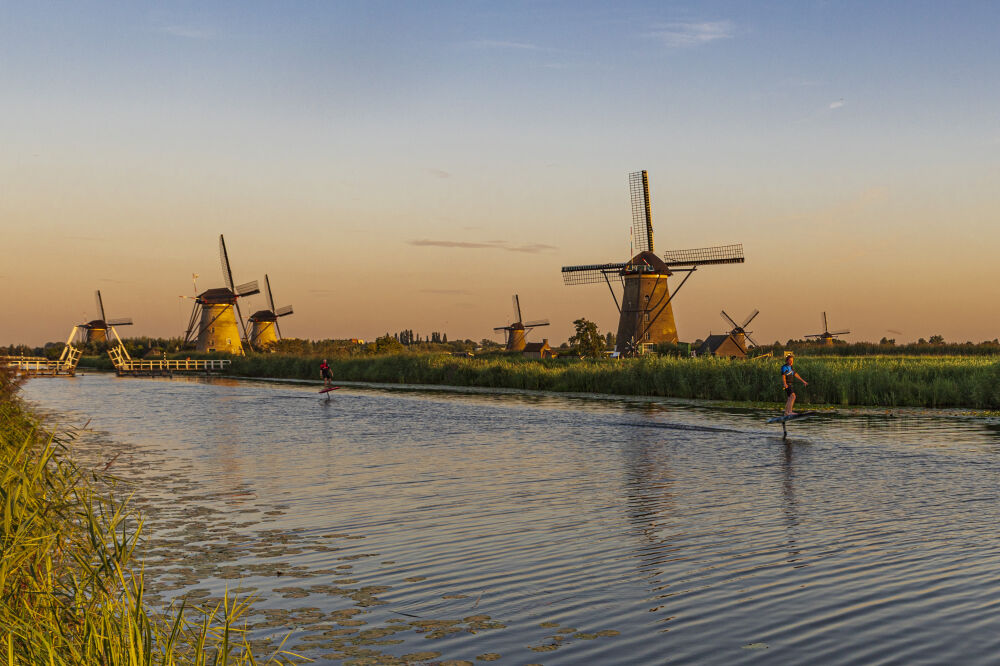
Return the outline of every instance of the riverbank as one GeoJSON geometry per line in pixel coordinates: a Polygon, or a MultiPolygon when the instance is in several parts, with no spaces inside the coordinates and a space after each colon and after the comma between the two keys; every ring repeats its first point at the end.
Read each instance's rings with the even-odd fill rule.
{"type": "MultiPolygon", "coordinates": [[[[463,358],[430,354],[404,354],[370,357],[329,359],[335,377],[340,381],[444,385],[665,397],[738,402],[784,401],[778,371],[781,361],[774,359],[752,361],[709,358],[650,357],[614,360],[558,359],[540,361],[520,358],[463,358]]],[[[992,410],[1000,409],[1000,361],[987,357],[827,357],[797,359],[796,369],[809,383],[808,387],[795,383],[800,403],[846,406],[905,407],[949,407],[992,410]]],[[[306,379],[318,378],[319,359],[274,355],[256,355],[234,359],[231,372],[236,376],[306,379]]]]}
{"type": "MultiPolygon", "coordinates": [[[[134,561],[144,521],[114,491],[114,479],[106,473],[115,460],[110,454],[107,464],[91,469],[78,465],[73,456],[74,431],[51,429],[17,397],[18,385],[8,373],[0,373],[0,540],[3,544],[0,567],[0,650],[11,664],[104,664],[108,666],[150,664],[204,664],[217,657],[227,664],[256,664],[237,624],[249,607],[231,597],[223,605],[205,609],[187,609],[182,605],[167,617],[151,611],[144,602],[145,586],[141,565],[134,561]]],[[[283,654],[268,663],[285,663],[283,654]]]]}

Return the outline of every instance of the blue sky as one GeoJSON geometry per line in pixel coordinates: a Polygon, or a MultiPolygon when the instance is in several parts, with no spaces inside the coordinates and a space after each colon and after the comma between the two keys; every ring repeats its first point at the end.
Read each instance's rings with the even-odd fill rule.
{"type": "Polygon", "coordinates": [[[719,311],[761,310],[759,335],[771,341],[811,333],[820,310],[833,311],[863,339],[902,329],[902,337],[994,338],[998,321],[979,305],[992,297],[1000,143],[997,40],[1000,6],[988,2],[640,3],[170,3],[6,3],[0,12],[0,223],[10,244],[26,248],[0,268],[0,276],[24,286],[2,297],[17,321],[0,327],[0,343],[54,340],[89,308],[93,289],[112,290],[143,335],[176,335],[187,323],[176,296],[190,290],[190,273],[215,276],[215,238],[223,232],[249,280],[267,273],[297,309],[287,333],[309,338],[363,336],[407,328],[479,339],[506,322],[510,294],[518,291],[532,316],[552,318],[551,336],[562,341],[579,315],[612,329],[617,316],[606,292],[561,286],[559,265],[627,259],[629,214],[625,175],[642,167],[650,171],[658,249],[743,241],[748,264],[703,271],[677,299],[676,315],[682,339],[720,331],[719,311]]]}

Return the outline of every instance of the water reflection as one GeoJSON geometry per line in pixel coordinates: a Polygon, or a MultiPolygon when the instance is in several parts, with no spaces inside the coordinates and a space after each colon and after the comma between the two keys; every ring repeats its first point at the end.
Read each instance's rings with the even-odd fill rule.
{"type": "Polygon", "coordinates": [[[102,433],[87,443],[96,462],[121,449],[120,470],[151,522],[146,554],[155,599],[213,600],[228,586],[255,590],[261,597],[253,636],[263,645],[291,625],[303,628],[291,642],[321,663],[426,661],[444,659],[556,664],[615,663],[736,663],[766,659],[781,662],[864,663],[883,660],[950,662],[989,661],[1000,650],[997,579],[1000,573],[998,421],[919,412],[841,412],[797,424],[787,441],[764,423],[764,413],[663,400],[381,387],[345,387],[327,404],[312,386],[235,381],[145,380],[89,376],[70,381],[36,380],[27,385],[27,396],[79,423],[91,416],[102,433]]]}

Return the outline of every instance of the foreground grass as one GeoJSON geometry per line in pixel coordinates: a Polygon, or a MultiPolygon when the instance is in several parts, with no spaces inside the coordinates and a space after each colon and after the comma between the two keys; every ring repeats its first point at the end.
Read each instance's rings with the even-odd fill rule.
{"type": "MultiPolygon", "coordinates": [[[[341,381],[426,384],[669,397],[747,402],[784,401],[779,373],[780,359],[749,361],[708,358],[645,357],[637,359],[608,360],[558,359],[539,361],[512,356],[505,358],[461,358],[438,354],[401,354],[373,357],[329,359],[335,377],[341,381]]],[[[959,407],[979,409],[1000,409],[1000,361],[994,357],[949,356],[927,357],[826,357],[796,359],[796,369],[809,383],[808,388],[795,383],[800,403],[890,407],[959,407]]],[[[318,379],[320,359],[274,354],[233,359],[232,374],[250,377],[318,379]]]]}
{"type": "Polygon", "coordinates": [[[133,567],[132,560],[142,527],[141,519],[129,511],[125,502],[97,489],[106,487],[100,473],[89,473],[74,465],[70,456],[71,432],[48,432],[15,396],[16,385],[8,373],[0,373],[0,640],[0,663],[9,664],[132,666],[287,663],[286,653],[278,653],[266,661],[256,661],[238,624],[248,609],[247,602],[228,597],[220,606],[202,609],[178,607],[167,617],[150,612],[143,603],[144,583],[142,573],[133,567]]]}

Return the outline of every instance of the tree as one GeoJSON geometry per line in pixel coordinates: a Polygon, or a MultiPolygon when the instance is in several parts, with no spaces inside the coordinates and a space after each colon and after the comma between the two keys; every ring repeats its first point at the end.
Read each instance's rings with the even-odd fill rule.
{"type": "Polygon", "coordinates": [[[942,335],[931,335],[928,341],[931,344],[944,344],[945,341],[942,335]]]}
{"type": "Polygon", "coordinates": [[[604,356],[605,340],[603,336],[599,333],[596,323],[582,318],[573,322],[576,330],[576,334],[570,337],[570,343],[575,345],[582,356],[598,358],[604,356]]]}
{"type": "Polygon", "coordinates": [[[392,336],[387,333],[384,336],[380,337],[375,340],[375,351],[380,354],[398,352],[402,350],[402,344],[392,336]]]}

